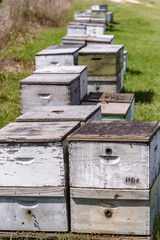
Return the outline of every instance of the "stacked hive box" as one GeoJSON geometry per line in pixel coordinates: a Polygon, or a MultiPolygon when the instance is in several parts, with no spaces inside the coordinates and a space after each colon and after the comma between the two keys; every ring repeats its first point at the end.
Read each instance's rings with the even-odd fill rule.
{"type": "Polygon", "coordinates": [[[81,44],[85,46],[85,45],[92,44],[113,44],[114,40],[114,36],[112,35],[99,35],[95,36],[83,35],[74,34],[70,34],[65,36],[62,38],[62,44],[64,45],[69,44],[73,45],[74,43],[74,45],[78,44],[79,45],[81,44]]]}
{"type": "Polygon", "coordinates": [[[70,179],[71,195],[71,228],[72,232],[99,233],[137,235],[151,235],[153,228],[154,218],[160,211],[160,187],[159,189],[160,177],[159,173],[160,165],[160,136],[159,123],[157,122],[102,121],[90,121],[72,134],[68,139],[69,143],[70,179]]]}
{"type": "Polygon", "coordinates": [[[94,23],[102,23],[107,24],[107,9],[108,9],[107,5],[93,5],[91,9],[92,10],[91,15],[91,22],[94,23]]]}
{"type": "Polygon", "coordinates": [[[94,93],[90,92],[88,96],[87,95],[81,104],[84,105],[97,105],[97,104],[101,106],[102,116],[102,120],[110,120],[108,119],[117,120],[134,120],[134,109],[135,101],[134,94],[128,93],[119,94],[105,93],[98,92],[94,93]]]}
{"type": "Polygon", "coordinates": [[[79,105],[81,100],[86,96],[87,92],[87,73],[86,66],[60,66],[54,67],[50,67],[42,68],[34,72],[38,74],[33,74],[24,80],[20,81],[20,107],[21,113],[23,113],[30,110],[34,107],[39,106],[74,105],[79,105]]]}
{"type": "Polygon", "coordinates": [[[65,65],[63,66],[77,65],[77,61],[78,53],[79,49],[83,46],[65,45],[66,46],[60,45],[53,45],[55,46],[51,46],[43,50],[38,53],[36,53],[35,60],[36,69],[40,68],[44,66],[51,65],[65,65]]]}
{"type": "Polygon", "coordinates": [[[7,230],[11,231],[15,230],[36,231],[61,231],[65,232],[69,230],[69,209],[68,174],[68,151],[66,137],[77,128],[79,127],[79,123],[74,121],[74,122],[34,123],[12,123],[0,130],[0,157],[1,161],[0,168],[1,173],[0,194],[0,213],[1,217],[0,226],[1,231],[7,230]]]}
{"type": "Polygon", "coordinates": [[[116,93],[120,93],[124,86],[123,85],[124,72],[123,67],[123,53],[124,49],[123,45],[95,44],[97,45],[89,45],[81,49],[78,54],[78,64],[80,65],[85,62],[87,66],[88,76],[88,92],[101,92],[116,93]]]}
{"type": "Polygon", "coordinates": [[[32,110],[25,113],[16,119],[17,122],[57,122],[78,121],[82,123],[80,124],[83,124],[89,120],[101,120],[101,107],[99,106],[46,106],[44,107],[33,108],[32,110]]]}

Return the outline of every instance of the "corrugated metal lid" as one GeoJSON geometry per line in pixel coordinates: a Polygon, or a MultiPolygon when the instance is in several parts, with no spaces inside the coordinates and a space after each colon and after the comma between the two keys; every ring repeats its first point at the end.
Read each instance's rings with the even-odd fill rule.
{"type": "Polygon", "coordinates": [[[73,133],[68,139],[70,141],[100,141],[119,142],[149,142],[159,129],[159,122],[154,122],[134,121],[90,121],[73,133]]]}
{"type": "Polygon", "coordinates": [[[28,142],[50,142],[61,141],[65,138],[76,129],[80,126],[80,123],[75,121],[74,122],[70,121],[72,122],[51,122],[53,123],[40,122],[12,123],[9,124],[0,130],[0,142],[6,143],[7,142],[21,142],[19,143],[28,142]]]}

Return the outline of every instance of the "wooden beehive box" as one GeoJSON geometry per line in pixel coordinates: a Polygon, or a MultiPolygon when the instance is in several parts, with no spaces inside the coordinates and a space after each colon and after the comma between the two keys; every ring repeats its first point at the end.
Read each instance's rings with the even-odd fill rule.
{"type": "Polygon", "coordinates": [[[86,41],[86,45],[93,44],[113,44],[114,42],[114,35],[99,35],[95,36],[89,36],[86,41]]]}
{"type": "Polygon", "coordinates": [[[27,111],[31,111],[33,107],[39,106],[45,106],[68,105],[79,105],[81,99],[80,94],[81,96],[80,87],[80,75],[78,74],[32,74],[32,75],[20,81],[20,110],[21,114],[27,111]]]}
{"type": "Polygon", "coordinates": [[[128,57],[128,51],[124,50],[124,71],[128,70],[127,69],[127,65],[128,57]]]}
{"type": "Polygon", "coordinates": [[[86,23],[86,33],[87,35],[92,36],[103,35],[105,32],[105,24],[92,23],[88,23],[87,25],[86,23]]]}
{"type": "Polygon", "coordinates": [[[35,71],[34,70],[34,74],[63,74],[64,78],[69,74],[79,74],[80,76],[80,99],[82,99],[86,96],[87,92],[87,67],[82,65],[83,66],[49,66],[39,69],[35,71]]]}
{"type": "Polygon", "coordinates": [[[72,44],[76,45],[80,45],[80,44],[84,46],[86,45],[86,35],[74,34],[68,34],[62,38],[62,43],[63,45],[67,45],[71,44],[72,46],[72,44]]]}
{"type": "Polygon", "coordinates": [[[86,24],[84,23],[74,22],[70,22],[68,25],[67,34],[80,34],[81,35],[86,34],[86,24]]]}
{"type": "Polygon", "coordinates": [[[83,65],[81,64],[85,62],[87,66],[88,74],[88,76],[117,76],[120,72],[123,67],[123,50],[124,46],[122,45],[102,44],[96,44],[94,45],[89,45],[81,49],[78,54],[78,65],[83,65]]]}
{"type": "Polygon", "coordinates": [[[160,166],[160,137],[159,124],[158,122],[110,121],[90,121],[83,126],[69,137],[70,167],[70,183],[72,187],[97,188],[108,189],[106,188],[133,189],[147,189],[151,187],[159,172],[160,166]]]}
{"type": "Polygon", "coordinates": [[[69,134],[79,127],[79,123],[75,122],[33,123],[26,122],[28,123],[11,123],[0,130],[0,157],[1,161],[0,168],[1,175],[0,190],[0,211],[1,215],[0,228],[1,230],[44,231],[68,231],[69,220],[68,217],[69,210],[68,177],[68,154],[66,138],[69,134]]]}
{"type": "Polygon", "coordinates": [[[83,15],[76,16],[74,20],[77,22],[84,23],[89,23],[91,20],[91,16],[87,14],[83,14],[83,15]]]}
{"type": "Polygon", "coordinates": [[[79,49],[83,46],[65,45],[53,45],[35,54],[35,61],[36,69],[40,68],[44,66],[51,65],[65,65],[63,66],[77,65],[77,61],[78,53],[79,49]]]}
{"type": "Polygon", "coordinates": [[[107,23],[113,23],[113,12],[108,12],[106,13],[107,15],[107,23]]]}
{"type": "Polygon", "coordinates": [[[106,5],[92,5],[91,10],[94,11],[102,11],[100,10],[105,11],[107,12],[108,10],[108,6],[106,5]]]}
{"type": "Polygon", "coordinates": [[[101,107],[99,106],[84,106],[78,105],[80,106],[53,106],[37,107],[32,109],[31,111],[27,112],[16,119],[17,122],[59,122],[76,121],[80,121],[82,125],[83,124],[89,120],[101,120],[101,107]]]}
{"type": "MultiPolygon", "coordinates": [[[[105,18],[98,17],[100,18],[91,17],[91,18],[90,22],[93,23],[106,24],[107,26],[107,17],[105,14],[105,18]]],[[[96,15],[97,15],[97,14],[96,13],[96,15]]]]}
{"type": "Polygon", "coordinates": [[[105,9],[93,10],[92,8],[91,17],[93,19],[97,18],[102,19],[106,19],[106,10],[105,9]]]}
{"type": "MultiPolygon", "coordinates": [[[[151,239],[150,237],[154,229],[154,225],[155,219],[160,213],[160,173],[150,189],[145,190],[110,189],[101,189],[75,188],[71,187],[70,191],[71,199],[71,232],[92,233],[103,233],[107,234],[116,235],[122,234],[127,235],[126,238],[120,237],[120,239],[151,239]]],[[[155,229],[158,227],[157,225],[155,229]]]]}
{"type": "Polygon", "coordinates": [[[134,94],[130,93],[112,94],[113,93],[90,92],[84,99],[82,103],[84,105],[95,105],[99,104],[101,106],[102,116],[102,120],[110,120],[108,119],[117,120],[134,120],[134,109],[135,101],[134,94]]]}

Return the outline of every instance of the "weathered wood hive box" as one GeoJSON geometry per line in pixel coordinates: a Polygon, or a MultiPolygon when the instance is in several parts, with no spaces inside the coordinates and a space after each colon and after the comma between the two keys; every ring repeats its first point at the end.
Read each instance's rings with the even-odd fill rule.
{"type": "Polygon", "coordinates": [[[101,120],[101,107],[99,106],[84,106],[78,105],[80,106],[52,106],[38,107],[34,108],[30,111],[25,113],[17,118],[16,121],[19,122],[59,122],[76,121],[80,121],[82,125],[83,124],[89,120],[101,120]]]}
{"type": "Polygon", "coordinates": [[[81,35],[86,34],[86,24],[84,23],[74,22],[70,22],[68,25],[67,34],[80,34],[81,35]]]}
{"type": "Polygon", "coordinates": [[[93,5],[91,8],[92,12],[91,10],[91,22],[94,23],[102,23],[106,24],[107,22],[107,17],[106,12],[107,14],[108,6],[106,5],[93,5]]]}
{"type": "Polygon", "coordinates": [[[88,36],[92,36],[103,35],[105,32],[105,24],[92,23],[88,23],[87,25],[86,23],[86,34],[90,35],[88,36]]]}
{"type": "Polygon", "coordinates": [[[158,122],[110,121],[90,121],[83,126],[68,137],[69,145],[70,176],[71,198],[71,228],[73,232],[89,232],[135,235],[150,235],[153,228],[154,217],[160,210],[160,191],[159,184],[160,178],[159,174],[160,164],[160,131],[158,122]]]}
{"type": "Polygon", "coordinates": [[[76,16],[74,20],[77,22],[84,23],[89,23],[91,20],[91,16],[88,15],[88,14],[84,14],[82,15],[76,16]]]}
{"type": "Polygon", "coordinates": [[[84,35],[74,34],[70,34],[65,36],[62,38],[62,44],[65,45],[72,44],[76,45],[76,44],[80,45],[81,44],[85,46],[85,45],[92,44],[113,44],[114,40],[114,35],[100,35],[94,36],[84,35]]]}
{"type": "Polygon", "coordinates": [[[1,174],[0,189],[0,215],[1,213],[0,229],[3,230],[47,231],[68,231],[69,220],[68,218],[69,208],[68,204],[69,200],[68,191],[68,158],[66,137],[78,127],[79,127],[79,123],[74,121],[75,122],[33,123],[12,123],[8,125],[0,130],[0,158],[1,162],[0,167],[1,174]]]}
{"type": "Polygon", "coordinates": [[[39,106],[70,105],[79,105],[80,103],[81,98],[80,85],[80,75],[78,74],[32,74],[32,75],[20,81],[20,110],[21,114],[27,111],[31,111],[33,107],[39,106]]]}
{"type": "Polygon", "coordinates": [[[108,93],[94,92],[90,92],[84,99],[82,103],[82,105],[97,105],[97,104],[101,106],[102,116],[102,120],[110,120],[108,119],[117,120],[134,120],[134,111],[135,101],[134,94],[128,93],[122,93],[118,94],[108,93]]]}
{"type": "Polygon", "coordinates": [[[60,45],[53,45],[35,54],[35,61],[36,69],[40,68],[44,66],[51,65],[65,65],[63,66],[77,65],[77,61],[78,53],[79,49],[83,46],[65,45],[66,46],[60,45]]]}
{"type": "Polygon", "coordinates": [[[97,92],[95,91],[103,92],[116,93],[120,93],[121,89],[123,89],[123,50],[124,46],[123,45],[103,44],[96,44],[94,45],[89,45],[81,49],[78,54],[78,65],[81,65],[84,61],[87,66],[88,74],[88,92],[97,92]]]}
{"type": "MultiPolygon", "coordinates": [[[[34,70],[34,74],[63,74],[64,78],[69,74],[79,74],[80,76],[80,99],[83,99],[87,94],[87,67],[82,65],[83,66],[49,66],[39,69],[35,71],[34,70]]],[[[57,94],[59,94],[58,92],[57,94]]]]}

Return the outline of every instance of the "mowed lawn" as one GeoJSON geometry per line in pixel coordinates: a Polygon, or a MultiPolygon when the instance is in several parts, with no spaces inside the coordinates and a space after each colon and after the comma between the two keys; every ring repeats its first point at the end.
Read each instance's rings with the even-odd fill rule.
{"type": "Polygon", "coordinates": [[[31,74],[32,71],[26,67],[34,64],[34,59],[35,53],[51,45],[60,44],[62,38],[67,32],[67,25],[73,18],[73,12],[90,8],[92,4],[108,4],[108,10],[114,12],[114,24],[108,26],[105,34],[113,34],[115,37],[115,44],[124,44],[127,51],[128,49],[128,69],[125,75],[124,88],[124,92],[131,92],[135,93],[136,104],[135,107],[135,120],[152,121],[159,121],[160,117],[160,34],[160,5],[158,1],[141,1],[138,3],[120,2],[89,0],[73,0],[70,11],[64,21],[64,28],[55,28],[41,29],[35,34],[34,38],[26,38],[26,41],[18,43],[13,36],[12,41],[8,47],[0,52],[0,57],[5,55],[6,60],[10,56],[17,62],[22,64],[25,68],[19,70],[19,72],[11,71],[14,67],[7,69],[7,72],[3,70],[0,73],[0,128],[11,122],[15,121],[15,119],[19,114],[19,80],[31,74]]]}

